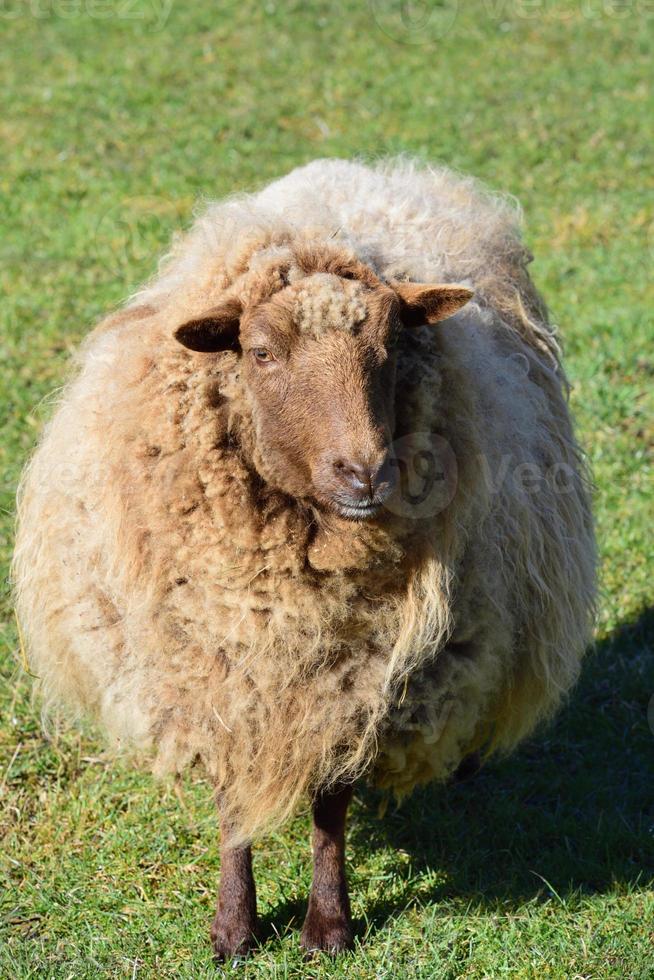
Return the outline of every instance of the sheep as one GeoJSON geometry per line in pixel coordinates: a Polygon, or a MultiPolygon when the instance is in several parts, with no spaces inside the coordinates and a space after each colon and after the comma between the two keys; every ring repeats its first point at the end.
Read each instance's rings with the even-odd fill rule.
{"type": "Polygon", "coordinates": [[[464,176],[395,159],[370,167],[357,162],[318,159],[255,193],[213,204],[173,246],[154,279],[92,331],[21,483],[13,573],[19,621],[46,706],[62,702],[95,716],[119,743],[150,749],[155,773],[177,772],[201,762],[215,791],[221,826],[221,883],[211,940],[218,960],[250,949],[258,934],[250,843],[311,799],[314,819],[314,878],[301,940],[304,949],[337,951],[353,944],[344,863],[344,828],[352,787],[361,777],[402,799],[416,784],[446,780],[475,753],[508,752],[553,713],[577,677],[593,626],[596,564],[588,473],[573,431],[559,346],[544,304],[529,277],[517,205],[464,176]]]}

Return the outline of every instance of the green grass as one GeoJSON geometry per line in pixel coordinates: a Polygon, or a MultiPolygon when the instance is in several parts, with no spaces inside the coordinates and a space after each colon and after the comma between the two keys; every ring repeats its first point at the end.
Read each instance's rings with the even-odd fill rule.
{"type": "MultiPolygon", "coordinates": [[[[654,53],[652,4],[507,0],[439,5],[423,30],[390,1],[196,3],[114,0],[107,3],[9,0],[0,7],[3,163],[0,171],[1,343],[0,548],[5,569],[11,549],[13,496],[20,468],[49,409],[41,401],[65,379],[69,352],[92,323],[152,271],[173,230],[188,225],[199,198],[252,188],[315,156],[406,152],[472,172],[523,201],[535,273],[565,338],[575,409],[597,481],[596,507],[603,562],[603,593],[597,650],[565,712],[510,760],[494,763],[470,784],[420,792],[400,810],[377,820],[377,800],[362,792],[353,810],[349,861],[358,949],[337,962],[301,963],[297,932],[310,879],[306,816],[257,847],[255,859],[266,942],[240,974],[247,977],[654,978],[654,810],[651,791],[654,735],[646,714],[653,691],[652,408],[653,209],[651,64],[654,53]]],[[[17,638],[7,589],[2,602],[0,722],[0,977],[209,977],[213,974],[207,937],[219,868],[216,824],[207,784],[197,777],[184,787],[185,808],[170,788],[105,755],[98,736],[69,731],[47,740],[29,696],[30,682],[16,659],[17,638]]]]}

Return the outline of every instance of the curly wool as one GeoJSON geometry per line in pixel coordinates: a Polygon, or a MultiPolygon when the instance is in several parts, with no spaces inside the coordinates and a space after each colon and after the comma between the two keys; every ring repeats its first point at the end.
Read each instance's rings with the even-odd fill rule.
{"type": "Polygon", "coordinates": [[[293,307],[293,318],[296,325],[302,332],[316,334],[332,329],[352,330],[365,319],[367,313],[362,284],[357,282],[345,281],[332,274],[318,273],[311,276],[304,287],[302,281],[298,286],[293,307]]]}
{"type": "Polygon", "coordinates": [[[327,159],[299,169],[257,194],[211,205],[165,261],[157,278],[91,334],[79,354],[79,373],[66,389],[22,481],[14,572],[18,615],[46,703],[62,701],[95,714],[117,739],[153,748],[157,771],[177,771],[201,759],[219,795],[236,841],[250,838],[289,816],[307,791],[365,774],[401,795],[423,780],[446,778],[472,747],[508,750],[554,710],[575,679],[591,632],[595,591],[595,551],[584,464],[573,436],[557,345],[543,305],[529,278],[515,208],[465,177],[393,162],[375,168],[327,159]],[[264,471],[236,354],[196,356],[172,340],[174,327],[215,304],[228,288],[252,302],[278,279],[298,283],[298,311],[309,326],[357,323],[357,283],[335,283],[328,269],[319,274],[320,288],[306,293],[299,246],[323,245],[357,257],[386,280],[466,281],[475,289],[475,302],[437,328],[423,328],[403,338],[399,364],[396,439],[418,432],[435,432],[452,448],[457,466],[456,493],[432,515],[416,520],[398,515],[378,526],[346,522],[274,491],[255,473],[264,471]],[[524,481],[525,466],[543,475],[536,493],[524,481]]]}

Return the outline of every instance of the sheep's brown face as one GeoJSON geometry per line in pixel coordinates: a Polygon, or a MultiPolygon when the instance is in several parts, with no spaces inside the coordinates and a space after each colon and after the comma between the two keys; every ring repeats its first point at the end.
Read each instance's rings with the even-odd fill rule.
{"type": "Polygon", "coordinates": [[[249,307],[234,299],[177,329],[176,337],[188,348],[205,351],[241,349],[242,375],[251,401],[257,447],[255,463],[262,476],[272,485],[298,498],[308,499],[349,519],[362,520],[375,516],[393,491],[395,472],[387,456],[394,429],[396,345],[402,327],[450,315],[470,298],[471,292],[460,286],[420,287],[413,284],[384,285],[370,273],[365,278],[347,277],[330,272],[313,272],[249,307]]]}
{"type": "Polygon", "coordinates": [[[268,480],[297,497],[308,497],[348,518],[361,519],[375,515],[392,490],[393,471],[387,462],[387,451],[394,429],[395,343],[400,328],[398,299],[388,286],[370,290],[358,282],[319,272],[285,289],[242,320],[240,338],[243,355],[243,374],[252,399],[261,467],[268,480]]]}

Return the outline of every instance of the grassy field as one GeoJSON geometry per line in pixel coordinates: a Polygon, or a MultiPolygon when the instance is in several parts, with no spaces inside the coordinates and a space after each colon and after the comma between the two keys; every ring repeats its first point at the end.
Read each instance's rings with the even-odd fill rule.
{"type": "MultiPolygon", "coordinates": [[[[297,935],[310,879],[306,815],[258,847],[255,858],[265,933],[263,948],[234,974],[251,977],[608,978],[654,978],[654,700],[653,641],[652,460],[652,262],[654,258],[651,67],[654,51],[654,9],[644,0],[530,0],[403,5],[390,0],[188,3],[174,0],[6,0],[0,7],[2,92],[0,402],[0,548],[5,576],[11,548],[13,496],[20,469],[49,410],[44,398],[66,378],[68,354],[92,323],[152,271],[173,230],[186,226],[200,198],[254,187],[313,157],[408,153],[470,171],[522,200],[536,277],[563,332],[578,424],[595,471],[604,586],[597,644],[580,685],[560,719],[509,760],[491,765],[471,784],[420,792],[402,808],[378,821],[376,799],[360,793],[353,811],[349,868],[357,933],[357,950],[338,961],[301,962],[297,935]]],[[[7,587],[2,597],[0,720],[0,978],[196,978],[214,975],[207,936],[219,867],[216,823],[206,782],[189,780],[182,798],[125,763],[113,764],[92,731],[44,737],[21,663],[7,587]]]]}

